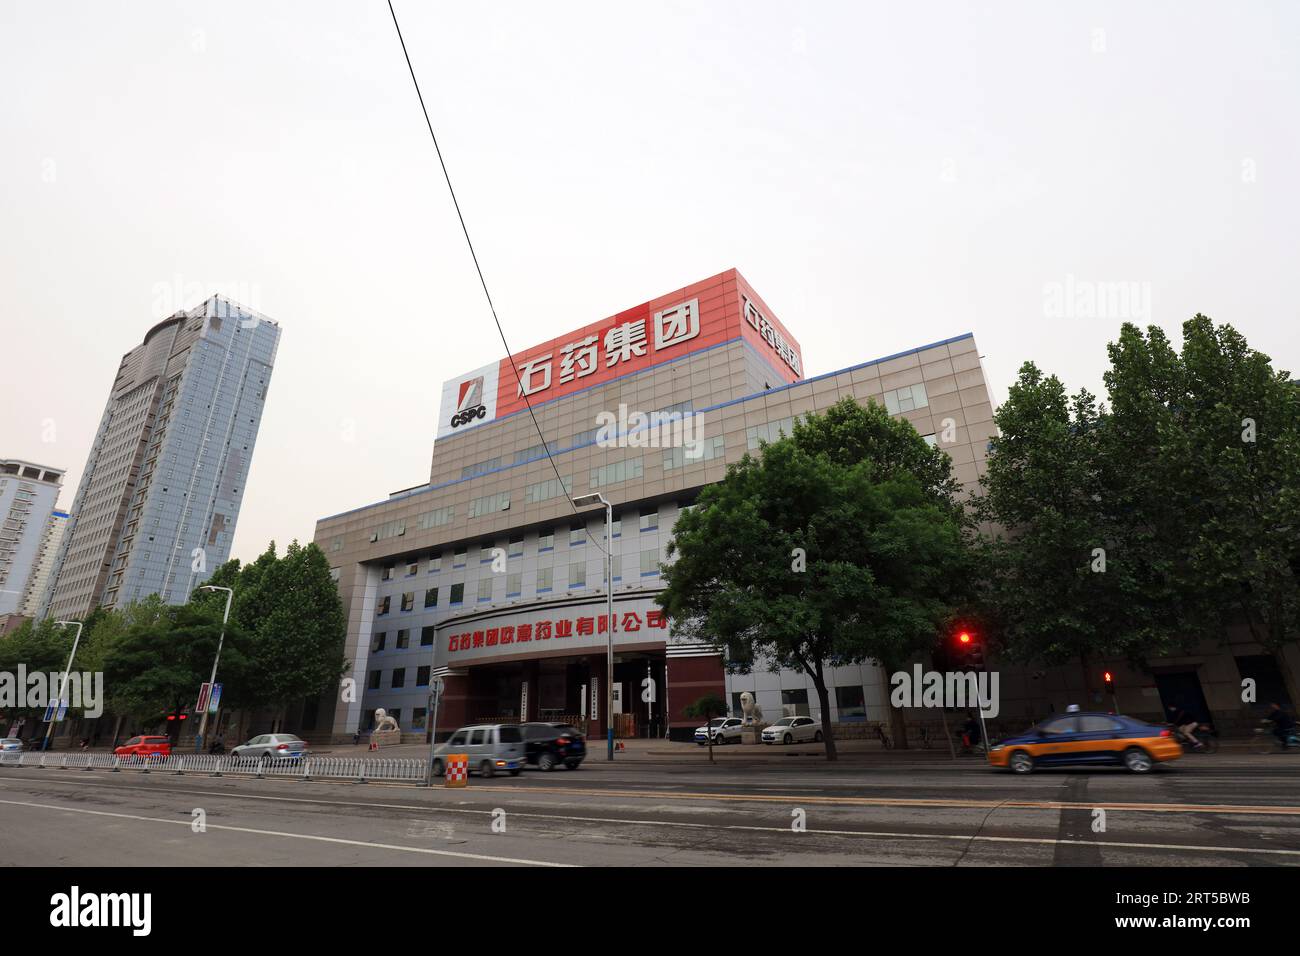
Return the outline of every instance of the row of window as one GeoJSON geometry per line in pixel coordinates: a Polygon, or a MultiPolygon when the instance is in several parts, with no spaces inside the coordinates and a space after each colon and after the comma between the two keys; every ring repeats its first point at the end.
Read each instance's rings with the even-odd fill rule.
{"type": "MultiPolygon", "coordinates": [[[[404,689],[406,685],[407,668],[395,668],[391,673],[389,688],[396,689],[404,689]]],[[[414,686],[418,688],[429,687],[431,672],[431,666],[421,666],[416,669],[416,681],[414,686]]],[[[382,670],[371,670],[369,674],[369,690],[377,690],[381,689],[382,675],[382,670]]]]}
{"type": "MultiPolygon", "coordinates": [[[[659,573],[660,562],[658,548],[641,550],[639,557],[639,572],[641,576],[652,576],[659,573]]],[[[567,588],[572,589],[587,586],[587,565],[584,561],[571,563],[569,567],[567,588]]],[[[554,589],[554,567],[537,567],[535,589],[536,593],[547,593],[554,589]]],[[[512,572],[505,575],[507,598],[518,597],[522,595],[522,572],[512,572]]],[[[477,602],[492,601],[495,576],[489,576],[477,581],[477,602]]],[[[455,583],[448,588],[448,606],[456,606],[464,603],[465,583],[455,583]]],[[[398,606],[401,612],[411,612],[415,607],[416,592],[408,591],[398,595],[398,606]]],[[[423,603],[425,609],[438,608],[440,593],[439,587],[425,588],[423,603]]],[[[379,599],[376,610],[377,618],[392,613],[392,596],[385,595],[379,599]]],[[[622,580],[622,574],[615,573],[614,579],[616,583],[622,580]]]]}
{"type": "MultiPolygon", "coordinates": [[[[638,513],[638,529],[643,532],[656,531],[659,527],[659,517],[657,508],[638,513]]],[[[570,526],[568,535],[569,547],[582,546],[587,542],[588,528],[584,524],[570,526]]],[[[555,528],[539,532],[537,550],[538,554],[554,550],[555,528]]],[[[509,539],[505,552],[507,557],[521,557],[524,553],[524,540],[521,535],[509,539]]],[[[497,544],[487,541],[479,544],[480,564],[490,563],[496,556],[497,544]]],[[[462,546],[454,550],[452,569],[464,568],[467,563],[468,547],[462,546]]],[[[442,569],[442,552],[434,552],[427,558],[427,573],[436,573],[442,569]]],[[[383,566],[381,580],[386,581],[393,580],[396,575],[397,563],[391,562],[383,566]]],[[[413,577],[419,574],[419,560],[415,559],[405,563],[405,577],[413,577]]],[[[613,519],[612,536],[616,538],[621,537],[623,518],[620,514],[613,519]]]]}

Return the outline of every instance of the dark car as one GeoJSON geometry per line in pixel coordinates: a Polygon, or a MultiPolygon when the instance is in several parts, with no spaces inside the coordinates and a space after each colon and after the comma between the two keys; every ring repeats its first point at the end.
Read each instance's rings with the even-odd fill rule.
{"type": "Polygon", "coordinates": [[[535,722],[523,724],[521,728],[525,740],[525,762],[545,771],[551,771],[561,762],[570,770],[577,769],[587,754],[584,736],[574,727],[568,724],[535,722]]]}
{"type": "Polygon", "coordinates": [[[1048,719],[1025,733],[1006,738],[990,749],[987,759],[990,765],[1020,773],[1028,773],[1039,767],[1088,764],[1120,764],[1135,773],[1148,773],[1156,763],[1176,759],[1184,753],[1169,729],[1121,715],[1075,711],[1048,719]]]}

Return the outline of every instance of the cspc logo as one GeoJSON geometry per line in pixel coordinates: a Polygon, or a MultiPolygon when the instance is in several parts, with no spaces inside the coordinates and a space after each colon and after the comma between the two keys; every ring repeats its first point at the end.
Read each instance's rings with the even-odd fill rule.
{"type": "Polygon", "coordinates": [[[455,428],[486,416],[487,408],[482,402],[484,390],[484,376],[480,376],[463,381],[459,386],[456,405],[456,412],[452,416],[449,423],[451,428],[455,428]]]}

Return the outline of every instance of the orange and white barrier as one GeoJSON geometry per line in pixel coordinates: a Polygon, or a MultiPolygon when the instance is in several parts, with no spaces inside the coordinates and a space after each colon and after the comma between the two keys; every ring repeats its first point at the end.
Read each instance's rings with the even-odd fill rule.
{"type": "Polygon", "coordinates": [[[446,758],[445,787],[466,787],[468,783],[468,754],[448,754],[446,758]]]}

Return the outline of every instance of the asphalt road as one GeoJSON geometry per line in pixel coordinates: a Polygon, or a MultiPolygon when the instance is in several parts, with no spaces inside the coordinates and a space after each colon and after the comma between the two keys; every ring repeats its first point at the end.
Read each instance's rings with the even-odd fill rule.
{"type": "Polygon", "coordinates": [[[592,761],[581,769],[479,780],[461,791],[395,785],[0,767],[0,865],[128,866],[132,865],[381,866],[802,865],[1070,866],[1117,865],[1205,866],[1300,865],[1300,755],[1221,754],[1186,758],[1143,777],[1118,769],[1040,771],[1026,778],[990,771],[975,761],[912,760],[904,756],[839,766],[805,762],[787,766],[592,761]],[[195,811],[201,811],[205,829],[195,833],[195,811]]]}

